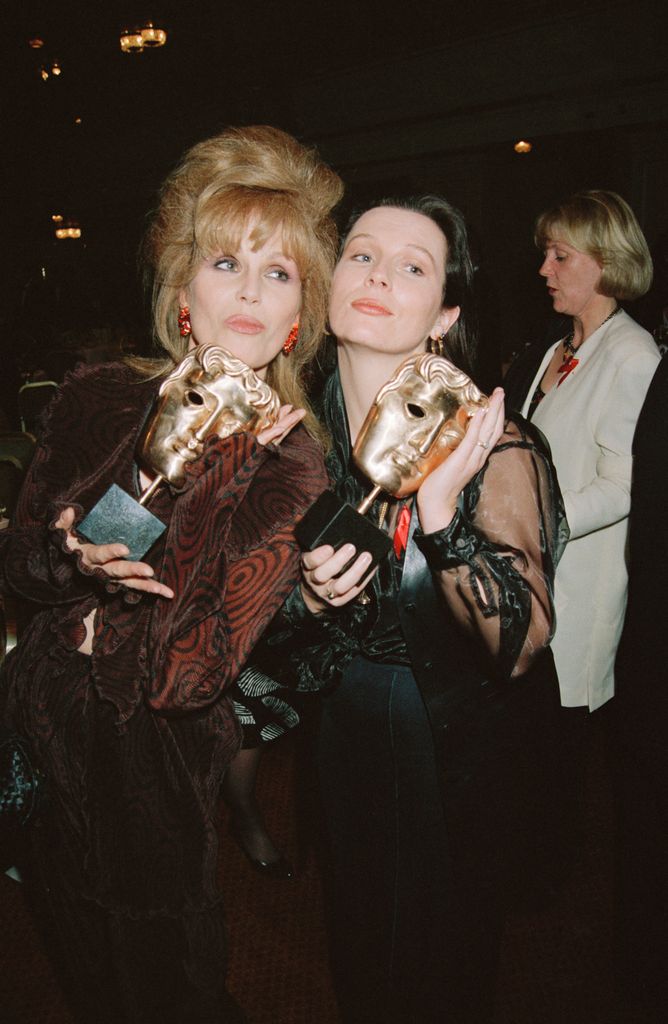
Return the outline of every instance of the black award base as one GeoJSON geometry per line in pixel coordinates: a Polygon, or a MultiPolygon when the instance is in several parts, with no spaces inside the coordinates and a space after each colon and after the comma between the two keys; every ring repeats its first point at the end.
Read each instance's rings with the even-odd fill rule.
{"type": "Polygon", "coordinates": [[[94,544],[123,543],[129,548],[128,560],[139,561],[164,531],[166,525],[117,485],[113,483],[104,495],[76,528],[78,533],[94,544]]]}
{"type": "Polygon", "coordinates": [[[301,546],[308,551],[327,543],[337,550],[346,543],[353,543],[358,554],[366,551],[372,555],[374,565],[379,563],[389,552],[392,542],[390,537],[351,506],[340,499],[331,491],[324,491],[296,527],[295,534],[301,546]]]}

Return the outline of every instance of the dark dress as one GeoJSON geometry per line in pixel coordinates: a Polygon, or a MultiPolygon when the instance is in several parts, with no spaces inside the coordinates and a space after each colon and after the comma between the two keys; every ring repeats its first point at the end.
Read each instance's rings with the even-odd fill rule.
{"type": "Polygon", "coordinates": [[[64,506],[88,511],[112,481],[136,495],[135,443],[159,382],[140,380],[124,365],[77,370],[60,390],[26,482],[13,528],[0,535],[0,583],[3,592],[36,603],[36,612],[2,669],[3,719],[29,739],[48,780],[48,800],[31,838],[31,880],[55,935],[82,1019],[91,1022],[205,1022],[237,1020],[225,991],[225,938],[221,897],[217,879],[217,801],[224,770],[239,748],[241,732],[225,690],[233,682],[268,621],[296,582],[298,559],[294,522],[325,485],[324,469],[314,444],[302,429],[291,434],[280,448],[263,447],[248,435],[209,440],[178,495],[163,486],[151,502],[151,510],[167,524],[167,531],[145,558],[176,594],[172,602],[128,590],[98,570],[90,571],[66,547],[64,532],[53,525],[64,506]],[[77,652],[84,638],[83,618],[97,607],[92,657],[77,652]]]}
{"type": "MultiPolygon", "coordinates": [[[[335,980],[345,1024],[479,1023],[490,1018],[496,961],[505,905],[517,880],[534,862],[538,842],[544,837],[542,770],[551,748],[550,728],[558,709],[558,690],[548,645],[553,627],[552,590],[554,567],[568,535],[552,465],[538,433],[522,421],[510,422],[487,463],[466,489],[450,527],[427,537],[421,533],[414,509],[405,556],[391,554],[369,586],[370,604],[352,603],[331,615],[310,616],[296,590],[278,615],[264,643],[269,652],[284,649],[303,690],[325,688],[317,757],[331,860],[330,919],[335,980]]],[[[347,419],[337,373],[324,390],[324,411],[335,445],[327,465],[337,493],[356,506],[370,487],[351,466],[347,419]]]]}
{"type": "Polygon", "coordinates": [[[617,852],[617,972],[624,992],[639,1012],[641,1003],[648,1020],[664,1021],[668,1013],[668,981],[665,968],[668,951],[668,843],[666,824],[668,813],[668,624],[666,616],[666,585],[668,570],[668,362],[664,354],[650,387],[638,421],[633,444],[634,470],[631,498],[629,559],[629,601],[615,668],[617,693],[612,711],[613,739],[612,757],[619,814],[617,852]]]}

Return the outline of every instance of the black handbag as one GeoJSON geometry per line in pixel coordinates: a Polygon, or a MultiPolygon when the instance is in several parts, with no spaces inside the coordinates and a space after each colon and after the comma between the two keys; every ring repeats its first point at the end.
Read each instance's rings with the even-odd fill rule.
{"type": "Polygon", "coordinates": [[[15,853],[21,847],[24,828],[34,821],[43,795],[44,776],[34,763],[28,744],[25,739],[0,724],[0,869],[13,865],[15,853]]]}

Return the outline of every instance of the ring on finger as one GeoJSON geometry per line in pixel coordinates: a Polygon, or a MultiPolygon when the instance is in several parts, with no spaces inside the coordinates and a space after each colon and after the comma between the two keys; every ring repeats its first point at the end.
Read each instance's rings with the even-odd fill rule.
{"type": "Polygon", "coordinates": [[[326,590],[326,595],[327,599],[331,601],[332,600],[336,597],[335,593],[330,589],[326,590]]]}
{"type": "Polygon", "coordinates": [[[487,440],[480,440],[477,442],[477,446],[479,446],[485,450],[487,450],[490,446],[490,442],[487,440]]]}

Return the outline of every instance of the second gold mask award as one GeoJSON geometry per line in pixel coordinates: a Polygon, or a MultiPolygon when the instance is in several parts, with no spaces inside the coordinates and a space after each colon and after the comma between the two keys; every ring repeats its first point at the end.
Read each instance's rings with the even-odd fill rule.
{"type": "Polygon", "coordinates": [[[178,490],[185,482],[185,466],[200,456],[205,438],[213,434],[223,438],[240,431],[259,432],[276,421],[280,405],[278,396],[251,368],[222,348],[209,345],[194,348],[162,383],[153,409],[138,443],[136,462],[153,476],[153,481],[137,501],[116,484],[112,485],[79,525],[76,530],[93,544],[124,543],[129,549],[128,560],[140,560],[165,529],[164,523],[144,507],[164,480],[178,490]]]}
{"type": "Polygon", "coordinates": [[[374,486],[357,510],[328,490],[320,496],[297,527],[297,539],[307,551],[328,543],[336,550],[346,543],[353,543],[357,552],[368,551],[372,556],[377,564],[391,549],[391,537],[364,516],[381,492],[396,498],[403,498],[416,492],[423,480],[455,450],[464,436],[470,418],[477,409],[486,406],[488,401],[468,376],[443,357],[425,353],[406,360],[378,393],[365,419],[353,449],[353,460],[374,486]]]}

